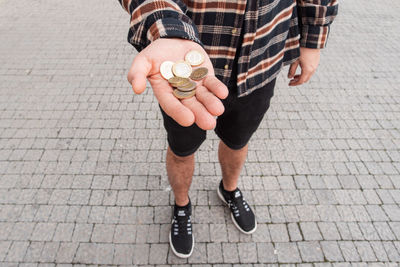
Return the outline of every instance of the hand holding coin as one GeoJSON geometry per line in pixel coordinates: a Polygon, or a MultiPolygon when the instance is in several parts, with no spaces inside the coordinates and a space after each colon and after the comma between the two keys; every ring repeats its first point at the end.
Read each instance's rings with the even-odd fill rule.
{"type": "Polygon", "coordinates": [[[146,89],[146,78],[148,79],[153,89],[154,94],[163,110],[182,126],[189,126],[195,123],[201,128],[206,130],[214,128],[216,123],[215,116],[221,115],[224,110],[223,103],[219,100],[224,98],[228,95],[228,91],[225,85],[215,77],[213,67],[207,54],[201,46],[194,42],[188,40],[161,38],[153,42],[135,57],[128,75],[128,81],[130,82],[135,93],[140,94],[146,89]]]}

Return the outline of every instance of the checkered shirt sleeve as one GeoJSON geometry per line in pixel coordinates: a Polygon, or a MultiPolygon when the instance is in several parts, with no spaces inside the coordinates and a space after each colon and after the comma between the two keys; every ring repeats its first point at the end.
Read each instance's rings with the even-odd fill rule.
{"type": "Polygon", "coordinates": [[[129,33],[128,34],[128,42],[132,44],[139,52],[147,46],[153,41],[159,38],[165,37],[172,38],[180,38],[194,41],[202,45],[196,25],[192,21],[185,13],[187,9],[185,4],[179,0],[118,0],[122,6],[131,16],[129,33]]]}
{"type": "Polygon", "coordinates": [[[300,26],[301,32],[300,46],[310,48],[324,48],[327,42],[330,26],[338,12],[338,0],[297,0],[299,22],[300,26]]]}

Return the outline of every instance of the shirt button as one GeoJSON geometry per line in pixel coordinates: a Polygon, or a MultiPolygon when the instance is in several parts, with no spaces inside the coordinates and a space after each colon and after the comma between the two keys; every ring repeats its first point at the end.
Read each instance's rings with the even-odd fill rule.
{"type": "Polygon", "coordinates": [[[237,29],[235,28],[233,28],[231,32],[233,33],[231,34],[236,34],[237,33],[237,29]]]}
{"type": "Polygon", "coordinates": [[[227,70],[229,67],[229,65],[225,65],[224,68],[225,69],[227,70]]]}

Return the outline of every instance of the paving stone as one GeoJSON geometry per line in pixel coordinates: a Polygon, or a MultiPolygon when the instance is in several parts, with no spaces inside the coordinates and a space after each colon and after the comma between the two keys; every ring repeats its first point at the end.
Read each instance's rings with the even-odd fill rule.
{"type": "Polygon", "coordinates": [[[50,241],[52,238],[57,224],[55,223],[37,223],[32,233],[31,240],[36,241],[50,241]]]}
{"type": "MultiPolygon", "coordinates": [[[[188,258],[189,263],[202,263],[207,262],[207,256],[206,247],[206,243],[198,243],[196,238],[195,250],[194,248],[192,255],[188,258]]],[[[230,256],[238,258],[238,256],[237,252],[233,255],[228,254],[230,256]]],[[[223,252],[226,253],[230,253],[229,247],[226,252],[224,248],[223,247],[223,252]]],[[[224,261],[227,262],[229,261],[224,258],[224,261]]],[[[234,245],[236,244],[232,244],[230,245],[234,245]]],[[[225,258],[225,253],[224,256],[225,258]]]]}
{"type": "Polygon", "coordinates": [[[148,264],[149,258],[149,254],[150,248],[148,244],[134,244],[134,249],[133,247],[134,252],[133,263],[136,264],[148,264]]]}
{"type": "Polygon", "coordinates": [[[257,222],[260,223],[266,223],[271,222],[271,218],[270,213],[268,206],[255,206],[254,212],[256,216],[257,222]]]}
{"type": "Polygon", "coordinates": [[[386,222],[374,222],[373,224],[380,238],[380,240],[395,240],[396,238],[389,226],[386,222]]]}
{"type": "Polygon", "coordinates": [[[365,239],[363,234],[358,223],[349,222],[348,224],[347,224],[353,240],[363,240],[365,239]]]}
{"type": "Polygon", "coordinates": [[[238,245],[235,243],[222,243],[223,262],[228,263],[238,263],[239,261],[239,256],[238,245]]]}
{"type": "Polygon", "coordinates": [[[352,208],[353,213],[355,217],[356,221],[363,222],[367,221],[371,221],[371,219],[366,210],[364,207],[365,206],[357,205],[353,205],[352,208]]]}
{"type": "Polygon", "coordinates": [[[323,239],[321,234],[316,223],[314,222],[301,222],[300,225],[300,229],[304,239],[305,240],[309,241],[310,240],[321,240],[323,239]]]}
{"type": "Polygon", "coordinates": [[[90,190],[85,190],[75,189],[77,190],[72,190],[72,192],[68,202],[68,204],[75,205],[84,205],[88,204],[90,195],[90,190]]]}
{"type": "Polygon", "coordinates": [[[14,241],[9,248],[5,261],[10,262],[18,262],[22,261],[24,257],[26,252],[29,245],[29,242],[25,241],[14,241]]]}
{"type": "Polygon", "coordinates": [[[269,231],[271,236],[271,240],[274,242],[287,242],[289,241],[289,237],[286,225],[284,224],[269,224],[269,231]]]}
{"type": "Polygon", "coordinates": [[[221,262],[223,261],[222,252],[221,243],[208,243],[206,244],[207,250],[207,262],[212,263],[216,263],[221,262]]]}
{"type": "Polygon", "coordinates": [[[256,243],[257,247],[258,262],[265,264],[268,263],[272,263],[277,262],[277,254],[275,253],[275,249],[271,243],[256,243]]]}
{"type": "Polygon", "coordinates": [[[29,262],[39,262],[43,247],[44,247],[44,242],[38,242],[32,241],[34,242],[30,242],[29,246],[27,249],[26,254],[24,258],[24,261],[29,262]]]}
{"type": "Polygon", "coordinates": [[[297,213],[296,207],[294,206],[283,206],[283,212],[285,216],[286,220],[286,222],[295,222],[299,221],[299,217],[297,213]]]}
{"type": "Polygon", "coordinates": [[[342,254],[339,247],[338,243],[334,241],[321,241],[320,244],[323,252],[326,259],[327,260],[331,262],[344,261],[342,254]]]}
{"type": "Polygon", "coordinates": [[[353,213],[352,209],[350,205],[338,205],[337,207],[337,211],[338,211],[340,218],[341,216],[342,221],[356,221],[356,219],[353,213]]]}
{"type": "Polygon", "coordinates": [[[133,191],[123,190],[125,191],[119,191],[118,194],[116,202],[116,205],[121,206],[131,206],[133,199],[134,194],[133,191]]]}
{"type": "Polygon", "coordinates": [[[149,263],[152,264],[163,264],[167,263],[168,245],[166,244],[151,244],[150,248],[149,263]]]}
{"type": "Polygon", "coordinates": [[[58,242],[45,242],[40,259],[41,262],[54,262],[59,248],[60,243],[58,242]]]}
{"type": "Polygon", "coordinates": [[[115,252],[113,260],[113,264],[122,265],[128,265],[128,266],[133,264],[133,260],[134,254],[133,245],[131,244],[116,244],[115,247],[115,252]]]}
{"type": "Polygon", "coordinates": [[[211,242],[227,242],[228,240],[227,235],[226,224],[211,224],[210,227],[210,232],[211,242]]]}
{"type": "MultiPolygon", "coordinates": [[[[29,239],[34,228],[34,224],[32,223],[26,223],[20,222],[15,224],[12,230],[12,232],[10,228],[8,238],[6,237],[4,237],[8,240],[18,240],[23,241],[29,239]]],[[[7,229],[6,227],[5,230],[7,229]]]]}
{"type": "Polygon", "coordinates": [[[97,264],[112,264],[113,260],[114,252],[114,245],[112,244],[97,244],[96,253],[97,256],[95,262],[97,264]]]}
{"type": "Polygon", "coordinates": [[[320,217],[322,221],[339,221],[340,219],[340,217],[335,205],[317,205],[316,207],[320,217]]]}
{"type": "Polygon", "coordinates": [[[369,242],[365,241],[355,241],[354,243],[360,256],[362,261],[364,262],[368,262],[375,261],[377,260],[375,255],[374,252],[369,244],[369,242]]]}
{"type": "Polygon", "coordinates": [[[395,221],[399,221],[400,219],[400,208],[398,206],[394,205],[382,205],[382,207],[390,219],[390,220],[395,221]]]}
{"type": "Polygon", "coordinates": [[[385,213],[381,207],[382,206],[376,205],[366,205],[365,208],[367,211],[373,222],[374,221],[387,221],[388,219],[387,215],[385,213]]]}
{"type": "Polygon", "coordinates": [[[59,247],[55,261],[58,263],[72,263],[79,244],[78,243],[62,242],[59,247]]]}
{"type": "MultiPolygon", "coordinates": [[[[211,238],[210,237],[210,225],[208,224],[195,224],[194,226],[193,224],[194,235],[195,237],[197,242],[210,242],[211,238]]],[[[236,230],[235,228],[234,230],[236,230]]]]}
{"type": "Polygon", "coordinates": [[[361,259],[353,242],[351,241],[339,241],[338,243],[344,257],[345,261],[354,261],[356,262],[361,260],[361,259]]]}
{"type": "Polygon", "coordinates": [[[113,242],[116,243],[134,243],[136,238],[136,226],[134,225],[116,225],[115,232],[113,239],[113,242]]]}
{"type": "Polygon", "coordinates": [[[257,251],[256,244],[254,243],[238,243],[239,258],[241,263],[253,263],[257,262],[257,251]]]}
{"type": "Polygon", "coordinates": [[[306,262],[314,262],[323,261],[324,257],[320,246],[318,242],[314,241],[302,241],[304,242],[299,242],[297,243],[300,253],[302,260],[306,262]]]}
{"type": "Polygon", "coordinates": [[[59,223],[57,226],[53,239],[53,241],[71,241],[71,239],[74,229],[75,225],[72,223],[59,223]]]}
{"type": "Polygon", "coordinates": [[[331,222],[319,222],[318,225],[324,240],[341,240],[339,232],[336,227],[335,223],[331,222]]]}
{"type": "Polygon", "coordinates": [[[270,221],[273,223],[282,223],[286,222],[286,219],[283,210],[284,209],[280,206],[270,206],[269,209],[270,221]]]}
{"type": "Polygon", "coordinates": [[[382,243],[378,241],[372,241],[371,240],[370,245],[372,248],[378,261],[386,262],[389,261],[384,247],[382,243]]]}
{"type": "Polygon", "coordinates": [[[105,191],[103,190],[92,190],[90,196],[89,205],[96,206],[102,205],[105,193],[105,191]]]}
{"type": "Polygon", "coordinates": [[[120,218],[119,223],[124,224],[128,224],[132,223],[136,221],[136,208],[134,207],[122,207],[120,213],[120,218]]]}
{"type": "Polygon", "coordinates": [[[300,221],[305,222],[315,221],[319,221],[320,219],[317,210],[315,206],[307,205],[298,205],[300,206],[296,206],[298,214],[300,218],[300,221]]]}
{"type": "Polygon", "coordinates": [[[11,241],[0,241],[0,260],[3,261],[11,245],[11,241]]]}
{"type": "Polygon", "coordinates": [[[113,240],[114,233],[115,229],[115,225],[103,224],[95,224],[94,227],[91,238],[92,243],[93,242],[112,242],[113,240]]]}
{"type": "MultiPolygon", "coordinates": [[[[258,222],[257,223],[257,231],[256,229],[257,234],[253,235],[252,236],[253,241],[256,242],[270,242],[271,240],[271,239],[268,226],[267,224],[262,224],[258,222]]],[[[228,241],[232,242],[231,240],[228,241]]],[[[236,230],[235,228],[234,230],[236,230]]]]}
{"type": "Polygon", "coordinates": [[[384,247],[386,252],[389,259],[389,261],[398,261],[400,260],[400,256],[397,249],[396,248],[393,244],[392,242],[382,242],[382,243],[384,247]]]}
{"type": "Polygon", "coordinates": [[[138,224],[151,223],[153,222],[154,214],[154,208],[152,207],[138,207],[137,209],[137,213],[136,217],[137,221],[138,224]]]}
{"type": "Polygon", "coordinates": [[[286,243],[277,243],[275,244],[275,248],[277,252],[278,262],[283,263],[297,263],[301,262],[301,260],[299,252],[296,244],[294,243],[290,243],[284,242],[286,243]]]}
{"type": "Polygon", "coordinates": [[[379,237],[374,226],[371,222],[360,222],[358,225],[362,232],[365,239],[368,240],[379,240],[379,237]]]}
{"type": "Polygon", "coordinates": [[[75,226],[72,238],[72,241],[77,242],[88,242],[90,239],[93,229],[93,224],[83,224],[77,223],[75,226]]]}
{"type": "Polygon", "coordinates": [[[160,225],[156,224],[152,224],[149,226],[149,230],[147,238],[147,242],[150,243],[159,243],[160,241],[160,225]]]}

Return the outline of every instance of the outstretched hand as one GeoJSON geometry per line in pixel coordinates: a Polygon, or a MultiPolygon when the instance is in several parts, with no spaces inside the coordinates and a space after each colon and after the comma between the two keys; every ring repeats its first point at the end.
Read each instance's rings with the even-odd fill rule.
{"type": "Polygon", "coordinates": [[[300,49],[300,58],[289,66],[288,78],[290,78],[289,86],[295,86],[300,85],[309,81],[311,77],[315,72],[318,66],[320,59],[320,49],[314,49],[302,47],[300,49]],[[301,69],[301,73],[296,76],[296,71],[299,64],[301,69]]]}
{"type": "Polygon", "coordinates": [[[137,94],[141,94],[146,88],[146,78],[148,79],[153,89],[154,94],[163,110],[178,123],[183,126],[189,126],[195,123],[201,128],[205,130],[213,129],[216,124],[215,116],[221,115],[224,111],[224,107],[220,99],[226,98],[228,94],[228,90],[226,86],[215,77],[212,64],[205,50],[198,44],[192,41],[180,39],[161,38],[154,41],[137,55],[134,59],[128,74],[128,80],[132,86],[133,91],[137,94]],[[205,60],[201,66],[208,68],[208,75],[202,80],[197,82],[196,94],[195,97],[179,100],[173,94],[173,89],[169,83],[160,74],[160,64],[166,60],[175,62],[184,59],[186,53],[193,49],[197,50],[204,54],[205,60]]]}

